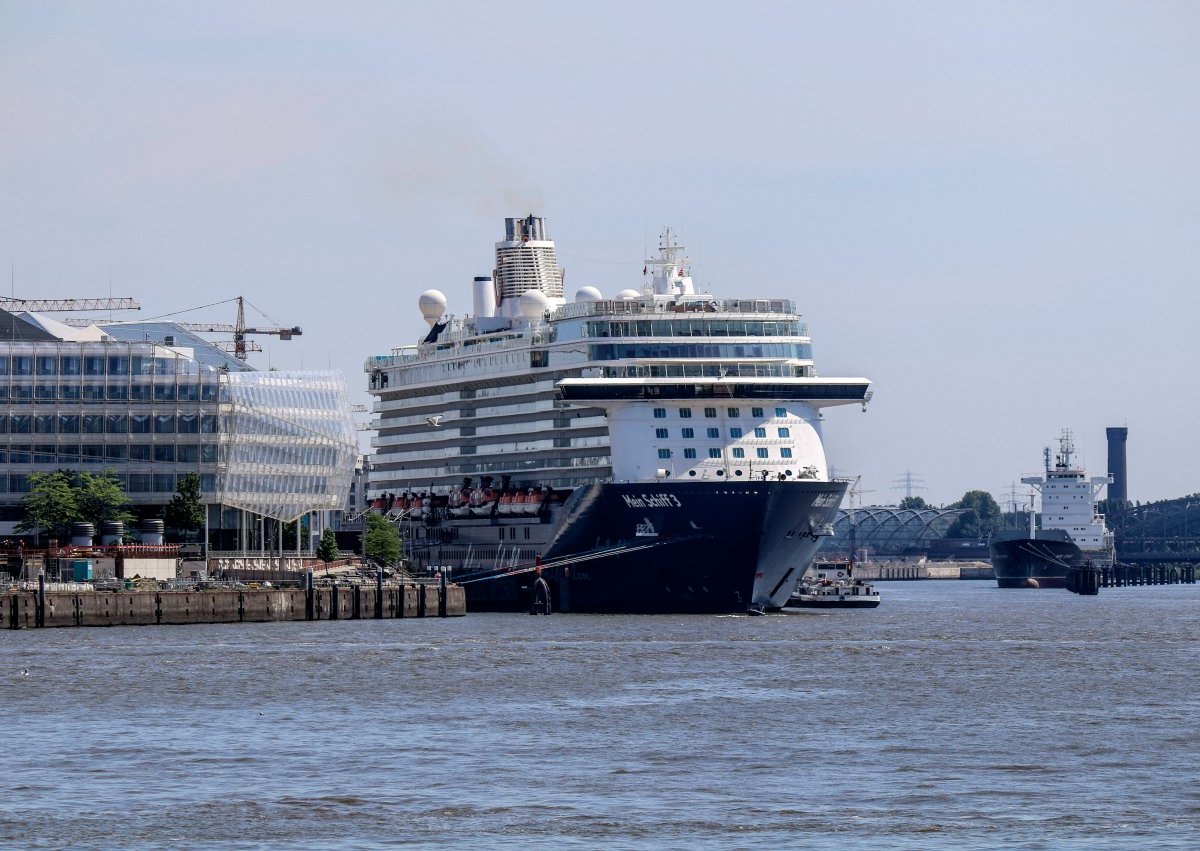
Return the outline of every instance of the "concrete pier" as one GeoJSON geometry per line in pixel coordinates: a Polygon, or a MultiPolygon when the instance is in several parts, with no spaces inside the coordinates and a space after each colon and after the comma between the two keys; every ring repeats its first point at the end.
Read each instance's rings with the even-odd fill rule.
{"type": "Polygon", "coordinates": [[[381,600],[378,587],[357,585],[291,589],[252,589],[185,591],[49,592],[21,591],[0,595],[0,628],[11,629],[98,626],[218,623],[430,617],[453,617],[466,615],[464,588],[455,585],[407,584],[383,587],[381,600]]]}

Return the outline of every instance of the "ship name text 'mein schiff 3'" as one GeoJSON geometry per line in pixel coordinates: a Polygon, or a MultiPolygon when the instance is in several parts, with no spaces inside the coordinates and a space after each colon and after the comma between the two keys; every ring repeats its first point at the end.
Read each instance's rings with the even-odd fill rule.
{"type": "Polygon", "coordinates": [[[420,308],[431,328],[422,341],[367,360],[366,368],[374,400],[374,458],[369,479],[374,505],[400,524],[409,556],[419,568],[446,571],[466,588],[470,610],[527,610],[532,595],[562,611],[609,613],[743,612],[782,608],[827,534],[848,484],[831,479],[821,440],[822,409],[870,400],[868,379],[817,377],[808,330],[791,300],[722,298],[695,290],[682,249],[668,229],[644,272],[645,285],[606,298],[594,287],[582,287],[569,302],[544,218],[507,218],[504,241],[496,243],[494,273],[474,280],[473,315],[454,317],[440,291],[420,295],[420,308]]]}

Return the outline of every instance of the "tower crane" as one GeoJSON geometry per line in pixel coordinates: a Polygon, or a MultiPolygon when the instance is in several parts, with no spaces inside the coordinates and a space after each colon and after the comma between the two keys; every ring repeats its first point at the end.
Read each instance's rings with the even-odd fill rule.
{"type": "Polygon", "coordinates": [[[234,356],[245,362],[248,350],[262,350],[246,339],[246,335],[276,335],[282,340],[289,340],[294,336],[303,335],[300,326],[289,327],[269,327],[259,328],[246,326],[244,312],[244,297],[237,296],[237,316],[235,325],[216,323],[176,323],[182,328],[194,331],[216,333],[233,333],[234,356]]]}
{"type": "Polygon", "coordinates": [[[141,304],[130,298],[68,299],[22,299],[0,296],[0,308],[11,311],[23,310],[33,312],[64,312],[104,310],[141,310],[141,304]]]}

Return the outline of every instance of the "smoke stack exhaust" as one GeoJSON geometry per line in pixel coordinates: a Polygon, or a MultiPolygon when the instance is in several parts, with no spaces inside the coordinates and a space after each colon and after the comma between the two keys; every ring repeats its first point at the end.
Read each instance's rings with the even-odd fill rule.
{"type": "Polygon", "coordinates": [[[1107,497],[1111,500],[1118,500],[1122,503],[1128,502],[1126,447],[1128,432],[1128,427],[1108,427],[1106,431],[1108,443],[1108,474],[1112,477],[1112,481],[1107,487],[1107,497]]]}

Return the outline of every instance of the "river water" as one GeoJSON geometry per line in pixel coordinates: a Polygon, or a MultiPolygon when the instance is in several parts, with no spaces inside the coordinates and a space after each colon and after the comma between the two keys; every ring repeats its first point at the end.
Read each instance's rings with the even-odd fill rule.
{"type": "Polygon", "coordinates": [[[211,847],[758,848],[867,846],[881,848],[1063,848],[1194,847],[1200,832],[1200,751],[1193,731],[1200,713],[1200,586],[1106,589],[1091,599],[1058,590],[1003,591],[986,582],[881,583],[883,605],[869,611],[799,612],[762,617],[663,617],[472,615],[457,619],[45,630],[0,633],[0,699],[5,721],[0,847],[211,847]]]}

